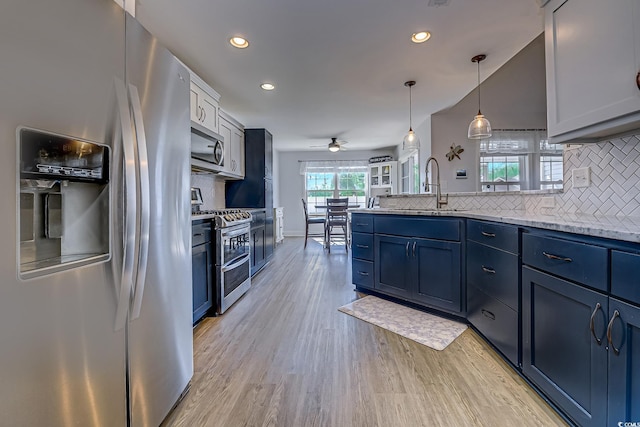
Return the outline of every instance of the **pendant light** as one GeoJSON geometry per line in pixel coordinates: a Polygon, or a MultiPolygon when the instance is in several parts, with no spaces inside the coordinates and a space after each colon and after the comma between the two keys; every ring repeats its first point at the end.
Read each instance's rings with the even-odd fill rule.
{"type": "Polygon", "coordinates": [[[478,93],[478,113],[470,124],[468,130],[468,139],[482,139],[491,137],[492,133],[490,123],[481,112],[480,107],[480,62],[486,59],[486,55],[482,54],[473,57],[471,60],[478,64],[478,87],[477,85],[478,93]]]}
{"type": "Polygon", "coordinates": [[[415,150],[419,148],[420,142],[419,138],[415,133],[412,128],[412,119],[411,114],[412,116],[411,105],[411,87],[417,83],[414,81],[408,81],[403,84],[409,88],[410,101],[409,105],[410,109],[410,126],[409,130],[407,134],[403,140],[403,150],[415,150]]]}

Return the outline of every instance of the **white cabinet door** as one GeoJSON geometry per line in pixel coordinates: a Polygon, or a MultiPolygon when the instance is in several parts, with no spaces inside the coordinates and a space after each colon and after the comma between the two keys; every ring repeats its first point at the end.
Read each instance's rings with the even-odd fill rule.
{"type": "Polygon", "coordinates": [[[196,122],[209,129],[217,133],[219,132],[218,125],[218,111],[219,107],[218,102],[215,97],[207,92],[207,90],[201,87],[192,80],[190,87],[190,114],[191,120],[196,122]]]}
{"type": "Polygon", "coordinates": [[[640,2],[636,0],[551,0],[545,7],[545,30],[547,82],[548,130],[555,143],[583,137],[597,138],[632,129],[640,125],[640,89],[637,80],[640,69],[640,2]]]}
{"type": "Polygon", "coordinates": [[[224,137],[225,157],[225,176],[242,179],[244,176],[244,131],[225,113],[219,116],[219,133],[224,137]]]}

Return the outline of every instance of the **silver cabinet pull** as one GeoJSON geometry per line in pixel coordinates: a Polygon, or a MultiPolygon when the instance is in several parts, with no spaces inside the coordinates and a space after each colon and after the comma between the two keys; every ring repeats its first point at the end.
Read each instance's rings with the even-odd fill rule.
{"type": "Polygon", "coordinates": [[[595,339],[598,345],[601,345],[602,341],[601,339],[596,336],[594,324],[595,320],[596,313],[601,309],[601,304],[597,303],[594,310],[591,315],[590,320],[589,327],[592,335],[595,339]]]}
{"type": "Polygon", "coordinates": [[[366,245],[357,244],[356,247],[364,249],[368,249],[369,247],[370,246],[366,245]]]}
{"type": "Polygon", "coordinates": [[[369,274],[370,273],[366,272],[359,271],[358,273],[362,276],[369,276],[369,274]]]}
{"type": "Polygon", "coordinates": [[[486,273],[492,274],[496,274],[496,273],[495,269],[484,267],[486,266],[481,266],[482,270],[486,273]]]}
{"type": "Polygon", "coordinates": [[[607,331],[607,339],[611,348],[612,348],[615,354],[615,355],[619,355],[620,351],[620,349],[616,348],[612,341],[612,330],[614,323],[615,319],[620,316],[619,310],[615,310],[613,315],[608,324],[607,331]]]}
{"type": "Polygon", "coordinates": [[[408,242],[407,241],[405,251],[407,259],[409,256],[409,250],[410,242],[408,242]]]}
{"type": "Polygon", "coordinates": [[[415,257],[416,252],[416,248],[417,242],[414,241],[412,249],[412,256],[415,257]]]}
{"type": "Polygon", "coordinates": [[[492,320],[495,320],[495,315],[491,312],[487,310],[483,309],[481,311],[484,316],[492,320]]]}
{"type": "Polygon", "coordinates": [[[483,236],[492,238],[496,237],[496,234],[494,233],[489,233],[482,231],[481,233],[483,236]]]}
{"type": "Polygon", "coordinates": [[[542,254],[549,259],[556,260],[558,260],[568,262],[572,262],[572,259],[568,257],[565,257],[552,254],[548,253],[543,251],[542,254]]]}

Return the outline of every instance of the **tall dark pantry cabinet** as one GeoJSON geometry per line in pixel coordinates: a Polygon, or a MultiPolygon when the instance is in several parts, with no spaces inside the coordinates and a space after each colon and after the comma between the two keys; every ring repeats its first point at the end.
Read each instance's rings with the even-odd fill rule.
{"type": "Polygon", "coordinates": [[[252,221],[251,240],[252,263],[251,268],[251,275],[253,275],[263,267],[270,259],[273,254],[274,243],[273,226],[273,195],[272,172],[273,159],[272,136],[266,129],[245,129],[245,179],[238,181],[227,181],[225,195],[227,208],[240,208],[249,209],[256,220],[252,221]]]}

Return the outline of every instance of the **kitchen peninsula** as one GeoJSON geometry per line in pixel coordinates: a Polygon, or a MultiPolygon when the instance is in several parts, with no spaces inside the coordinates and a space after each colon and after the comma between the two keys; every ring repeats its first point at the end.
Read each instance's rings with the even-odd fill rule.
{"type": "Polygon", "coordinates": [[[513,193],[502,195],[473,194],[450,197],[450,209],[436,209],[434,195],[382,197],[380,208],[352,210],[353,248],[352,280],[358,290],[383,296],[465,319],[544,397],[569,419],[582,426],[612,425],[633,415],[640,378],[640,363],[631,351],[640,339],[640,288],[634,278],[640,274],[640,218],[566,212],[541,206],[544,198],[566,199],[571,194],[551,193],[513,193]],[[508,206],[512,209],[479,208],[482,204],[508,206]]]}

